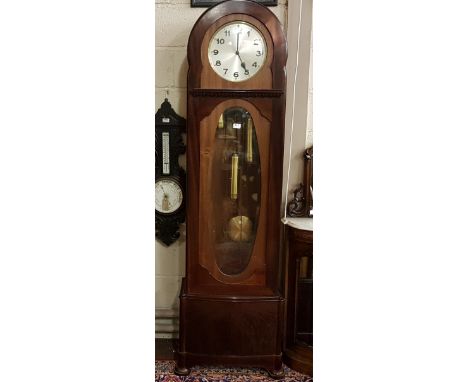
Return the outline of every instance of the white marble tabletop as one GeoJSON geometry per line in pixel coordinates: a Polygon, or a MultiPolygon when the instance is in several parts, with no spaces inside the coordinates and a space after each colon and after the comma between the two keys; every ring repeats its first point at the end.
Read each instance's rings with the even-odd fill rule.
{"type": "Polygon", "coordinates": [[[308,217],[301,218],[297,218],[287,217],[282,219],[283,224],[290,226],[294,228],[309,231],[313,231],[313,218],[306,218],[308,217]]]}

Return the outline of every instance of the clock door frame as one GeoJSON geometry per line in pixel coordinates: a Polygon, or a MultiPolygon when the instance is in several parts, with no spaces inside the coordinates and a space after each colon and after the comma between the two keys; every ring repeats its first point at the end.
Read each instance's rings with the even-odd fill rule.
{"type": "Polygon", "coordinates": [[[221,295],[247,295],[270,296],[278,295],[280,282],[278,277],[280,258],[281,212],[280,208],[282,180],[281,176],[276,176],[282,167],[282,155],[278,154],[283,152],[283,134],[281,129],[276,128],[274,121],[283,118],[280,107],[274,105],[280,103],[282,97],[249,97],[234,99],[227,97],[220,97],[194,96],[189,99],[189,111],[194,118],[189,120],[188,137],[189,144],[187,154],[188,173],[187,254],[187,288],[190,293],[203,293],[221,295]],[[220,110],[219,106],[245,105],[247,102],[259,115],[254,122],[255,128],[260,130],[269,127],[268,150],[260,151],[260,160],[267,173],[262,175],[262,204],[260,214],[264,214],[264,224],[257,240],[265,243],[259,245],[256,252],[252,253],[250,277],[245,277],[244,271],[240,277],[233,276],[217,278],[213,276],[213,272],[201,264],[203,260],[212,261],[215,268],[215,255],[207,249],[201,253],[200,248],[204,246],[199,241],[206,226],[200,224],[200,218],[204,213],[200,208],[201,189],[200,180],[200,158],[201,154],[200,139],[200,122],[206,119],[215,110],[220,110]],[[191,123],[197,121],[195,125],[191,123]]]}

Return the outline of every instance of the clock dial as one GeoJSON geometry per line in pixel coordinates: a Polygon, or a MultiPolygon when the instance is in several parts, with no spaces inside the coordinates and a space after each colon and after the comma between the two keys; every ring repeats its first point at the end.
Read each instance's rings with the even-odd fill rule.
{"type": "Polygon", "coordinates": [[[249,79],[256,75],[262,67],[265,62],[267,54],[267,48],[265,40],[260,31],[251,24],[243,21],[235,21],[224,25],[216,31],[210,41],[208,49],[208,56],[210,64],[214,71],[221,77],[232,82],[241,82],[249,79]]]}
{"type": "Polygon", "coordinates": [[[155,184],[155,210],[163,214],[169,214],[174,212],[178,210],[182,204],[183,199],[183,195],[182,190],[179,184],[173,180],[169,179],[159,179],[155,184]]]}

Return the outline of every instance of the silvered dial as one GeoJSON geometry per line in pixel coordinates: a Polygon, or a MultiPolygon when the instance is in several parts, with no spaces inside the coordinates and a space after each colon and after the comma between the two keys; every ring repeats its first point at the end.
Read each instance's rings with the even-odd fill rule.
{"type": "Polygon", "coordinates": [[[216,31],[210,41],[208,49],[208,58],[211,66],[218,75],[227,80],[233,82],[239,82],[247,80],[256,75],[265,62],[267,55],[267,48],[265,40],[263,36],[259,30],[251,24],[243,21],[235,21],[224,25],[216,31]]]}
{"type": "Polygon", "coordinates": [[[183,197],[182,189],[178,183],[171,179],[161,179],[155,182],[155,209],[159,212],[165,214],[169,214],[175,212],[182,205],[183,197]]]}

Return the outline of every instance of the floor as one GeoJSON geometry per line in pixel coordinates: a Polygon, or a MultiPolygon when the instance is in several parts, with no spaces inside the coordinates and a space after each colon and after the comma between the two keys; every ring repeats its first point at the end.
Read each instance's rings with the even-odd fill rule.
{"type": "Polygon", "coordinates": [[[192,368],[189,376],[178,376],[174,374],[175,361],[165,361],[159,360],[155,362],[155,382],[313,382],[312,377],[299,373],[284,365],[284,376],[280,379],[276,380],[269,377],[265,370],[256,368],[233,368],[220,366],[212,367],[207,366],[201,367],[197,366],[192,368]]]}

